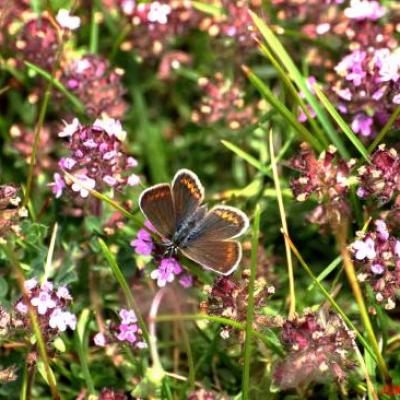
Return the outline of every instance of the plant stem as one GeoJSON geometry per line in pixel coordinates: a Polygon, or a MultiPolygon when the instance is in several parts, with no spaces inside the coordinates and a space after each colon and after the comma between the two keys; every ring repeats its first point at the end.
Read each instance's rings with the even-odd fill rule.
{"type": "Polygon", "coordinates": [[[251,258],[250,275],[248,287],[248,300],[246,320],[246,332],[244,350],[244,362],[242,384],[242,396],[244,400],[249,399],[250,377],[251,345],[253,329],[254,309],[254,290],[257,265],[257,254],[259,237],[260,219],[260,214],[261,214],[259,206],[257,206],[253,225],[251,258]]]}
{"type": "Polygon", "coordinates": [[[278,204],[281,220],[282,228],[282,232],[284,236],[286,256],[287,262],[288,271],[289,287],[290,298],[289,303],[289,310],[288,314],[289,318],[293,317],[295,313],[296,307],[295,287],[294,282],[293,264],[290,246],[288,239],[289,235],[284,206],[278,171],[275,157],[274,152],[272,137],[272,130],[269,135],[270,152],[271,162],[278,204]]]}

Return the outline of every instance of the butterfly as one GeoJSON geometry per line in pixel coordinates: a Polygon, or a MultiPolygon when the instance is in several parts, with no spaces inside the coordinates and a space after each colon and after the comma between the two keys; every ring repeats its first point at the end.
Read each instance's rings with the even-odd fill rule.
{"type": "Polygon", "coordinates": [[[233,239],[243,234],[249,226],[249,219],[243,212],[236,208],[222,205],[217,205],[209,210],[206,204],[202,205],[204,197],[204,189],[199,179],[195,173],[187,169],[180,169],[175,175],[171,184],[165,183],[155,185],[143,191],[140,196],[139,205],[142,212],[153,226],[155,230],[161,237],[169,255],[175,254],[179,251],[185,256],[205,268],[223,275],[230,275],[238,266],[242,257],[241,243],[233,239]]]}

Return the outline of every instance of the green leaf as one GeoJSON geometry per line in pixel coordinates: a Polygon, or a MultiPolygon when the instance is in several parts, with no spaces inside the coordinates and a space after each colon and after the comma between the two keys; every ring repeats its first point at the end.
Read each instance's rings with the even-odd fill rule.
{"type": "Polygon", "coordinates": [[[311,283],[307,288],[308,291],[312,290],[314,287],[316,283],[314,282],[320,282],[324,280],[338,265],[340,265],[342,258],[341,256],[338,256],[316,277],[316,281],[311,283]]]}
{"type": "Polygon", "coordinates": [[[317,117],[328,136],[344,159],[349,159],[350,155],[345,146],[340,136],[338,135],[323,109],[319,104],[317,100],[308,88],[306,80],[300,72],[287,52],[277,37],[264,21],[251,11],[249,12],[253,20],[266,42],[279,59],[282,65],[288,72],[290,77],[295,83],[315,112],[317,117]]]}
{"type": "Polygon", "coordinates": [[[312,87],[314,87],[315,91],[321,102],[331,116],[339,126],[358,151],[364,158],[368,162],[370,162],[369,159],[368,151],[359,139],[353,132],[348,125],[340,115],[324,93],[322,91],[320,87],[316,84],[312,87]]]}
{"type": "Polygon", "coordinates": [[[196,1],[192,0],[191,5],[196,9],[204,13],[219,17],[220,16],[224,14],[224,9],[216,5],[204,3],[200,1],[196,1]]]}

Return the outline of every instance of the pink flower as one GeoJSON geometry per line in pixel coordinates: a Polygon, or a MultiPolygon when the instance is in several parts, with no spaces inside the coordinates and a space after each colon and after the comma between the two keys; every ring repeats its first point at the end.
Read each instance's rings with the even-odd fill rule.
{"type": "Polygon", "coordinates": [[[345,16],[351,19],[360,20],[370,20],[375,21],[383,16],[386,12],[385,7],[381,6],[378,1],[360,0],[351,0],[350,7],[346,8],[344,11],[345,16]]]}
{"type": "Polygon", "coordinates": [[[122,142],[126,139],[127,133],[123,129],[120,121],[112,118],[105,118],[101,119],[96,119],[96,120],[93,125],[93,128],[103,130],[111,137],[114,136],[122,142]]]}
{"type": "Polygon", "coordinates": [[[376,220],[375,223],[376,229],[379,239],[383,241],[387,241],[389,237],[389,234],[386,223],[382,220],[376,220]]]}
{"type": "Polygon", "coordinates": [[[160,24],[166,24],[168,21],[168,16],[171,12],[171,7],[167,4],[162,4],[156,1],[150,4],[150,9],[147,16],[149,22],[156,22],[160,24]]]}
{"type": "Polygon", "coordinates": [[[60,286],[57,290],[56,294],[59,299],[70,300],[73,298],[71,296],[68,289],[64,286],[60,286]]]}
{"type": "Polygon", "coordinates": [[[107,340],[105,335],[103,333],[99,332],[94,336],[93,340],[96,346],[103,347],[107,344],[107,340]]]}
{"type": "Polygon", "coordinates": [[[193,286],[193,277],[191,276],[192,275],[186,274],[180,278],[179,281],[180,285],[185,288],[189,288],[193,286]]]}
{"type": "Polygon", "coordinates": [[[157,285],[160,287],[164,287],[168,281],[168,283],[173,281],[176,275],[180,274],[182,272],[182,268],[176,259],[171,257],[172,258],[166,258],[162,259],[158,269],[152,271],[150,275],[152,279],[157,280],[157,285]]]}
{"type": "Polygon", "coordinates": [[[140,181],[140,177],[139,176],[135,174],[131,174],[128,178],[127,183],[130,186],[135,186],[139,185],[140,181]]]}
{"type": "Polygon", "coordinates": [[[356,133],[360,133],[363,136],[367,137],[371,135],[372,134],[373,118],[372,118],[361,113],[360,113],[355,116],[351,125],[352,130],[356,133]]]}
{"type": "Polygon", "coordinates": [[[26,314],[28,311],[28,306],[21,301],[16,304],[15,308],[18,312],[22,314],[26,314]]]}
{"type": "Polygon", "coordinates": [[[371,260],[375,258],[376,257],[375,244],[374,240],[372,238],[368,238],[364,241],[362,240],[358,240],[354,242],[352,246],[353,250],[357,250],[355,252],[355,258],[358,260],[363,260],[366,258],[371,260]]]}
{"type": "Polygon", "coordinates": [[[125,309],[121,309],[119,313],[119,315],[121,319],[121,323],[124,324],[128,325],[132,323],[136,323],[137,322],[137,318],[135,312],[132,310],[125,309]]]}
{"type": "Polygon", "coordinates": [[[132,344],[135,343],[137,338],[136,333],[138,331],[138,327],[134,324],[129,325],[125,324],[121,324],[119,327],[119,332],[117,336],[117,339],[121,341],[127,341],[132,344]]]}
{"type": "Polygon", "coordinates": [[[66,121],[63,121],[64,125],[65,125],[63,130],[60,132],[58,134],[59,137],[71,137],[81,126],[79,120],[76,118],[74,118],[71,123],[68,124],[66,121]]]}
{"type": "Polygon", "coordinates": [[[56,19],[60,26],[63,28],[71,30],[75,30],[80,27],[80,18],[76,16],[72,16],[70,15],[70,11],[65,9],[60,9],[56,15],[56,19]]]}
{"type": "Polygon", "coordinates": [[[36,278],[32,278],[30,279],[25,281],[24,284],[24,288],[29,292],[36,288],[38,284],[38,282],[36,278]]]}
{"type": "Polygon", "coordinates": [[[89,189],[94,189],[96,185],[96,181],[93,179],[83,174],[76,174],[75,177],[80,183],[76,182],[73,183],[72,187],[71,187],[74,192],[79,192],[81,197],[83,198],[87,198],[89,194],[89,189]]]}
{"type": "Polygon", "coordinates": [[[41,316],[42,315],[46,314],[47,310],[51,309],[56,307],[56,302],[52,299],[50,294],[46,291],[41,291],[38,296],[31,299],[31,304],[36,307],[38,308],[38,312],[41,316]]]}
{"type": "Polygon", "coordinates": [[[150,233],[145,229],[140,229],[137,234],[137,235],[136,239],[132,240],[130,244],[134,249],[136,253],[140,255],[147,256],[151,255],[152,252],[154,248],[154,244],[150,233]]]}
{"type": "Polygon", "coordinates": [[[49,292],[53,291],[54,287],[53,283],[50,281],[46,279],[41,285],[41,290],[44,291],[49,292]]]}
{"type": "Polygon", "coordinates": [[[60,198],[66,185],[62,177],[59,173],[54,173],[53,178],[54,176],[54,182],[49,184],[49,187],[50,185],[52,191],[56,198],[60,198]]]}
{"type": "Polygon", "coordinates": [[[69,327],[71,330],[75,330],[77,321],[76,316],[68,311],[63,311],[59,308],[57,308],[51,313],[49,321],[49,326],[54,329],[58,329],[58,331],[63,332],[69,327]]]}

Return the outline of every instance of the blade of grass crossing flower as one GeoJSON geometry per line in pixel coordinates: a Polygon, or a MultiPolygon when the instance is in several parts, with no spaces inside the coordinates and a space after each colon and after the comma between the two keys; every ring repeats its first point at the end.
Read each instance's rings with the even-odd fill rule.
{"type": "MultiPolygon", "coordinates": [[[[53,83],[54,87],[61,91],[77,110],[78,112],[83,114],[85,111],[85,107],[82,102],[67,89],[58,79],[54,78],[53,83]]],[[[38,66],[27,61],[24,61],[25,64],[34,71],[44,78],[49,82],[52,80],[52,75],[38,66]]]]}
{"type": "Polygon", "coordinates": [[[342,318],[350,329],[355,332],[356,336],[373,358],[375,361],[376,359],[375,354],[370,345],[347,316],[343,309],[339,306],[331,295],[317,279],[311,269],[304,260],[292,241],[288,235],[288,241],[293,252],[296,257],[301,265],[324,296],[330,303],[332,307],[342,318]]]}
{"type": "Polygon", "coordinates": [[[257,159],[234,144],[230,142],[225,140],[221,140],[221,143],[230,150],[238,156],[249,163],[249,164],[253,166],[265,175],[271,177],[272,179],[272,174],[265,165],[258,160],[257,159]]]}
{"type": "Polygon", "coordinates": [[[149,343],[149,337],[146,325],[141,314],[140,308],[138,306],[132,294],[132,292],[125,278],[116,261],[114,256],[109,249],[105,242],[99,237],[98,242],[99,244],[104,256],[108,262],[115,277],[121,288],[124,294],[125,299],[130,308],[134,310],[138,319],[138,322],[143,334],[143,336],[147,343],[149,343]]]}
{"type": "Polygon", "coordinates": [[[25,280],[22,268],[13,249],[7,245],[1,245],[14,271],[20,290],[23,295],[25,304],[28,304],[28,314],[31,322],[33,333],[36,339],[39,351],[40,358],[42,362],[43,369],[46,379],[45,379],[49,386],[53,400],[59,400],[60,396],[57,388],[57,384],[55,376],[51,368],[46,346],[35,309],[28,299],[25,288],[25,280]]]}
{"type": "Polygon", "coordinates": [[[88,331],[87,326],[89,321],[90,313],[89,309],[85,308],[82,312],[78,320],[77,327],[75,334],[75,338],[76,342],[83,375],[86,383],[87,388],[90,394],[95,395],[95,390],[93,380],[90,373],[88,362],[88,331]]]}
{"type": "Polygon", "coordinates": [[[270,131],[269,137],[270,153],[272,169],[273,173],[276,192],[277,196],[278,206],[281,219],[282,231],[284,235],[285,247],[287,263],[288,270],[289,288],[290,297],[289,310],[288,314],[289,318],[293,316],[295,312],[296,306],[295,287],[294,282],[294,277],[292,257],[290,246],[288,242],[287,237],[289,236],[288,229],[281,188],[277,165],[274,153],[273,140],[272,135],[272,131],[270,131]]]}
{"type": "MultiPolygon", "coordinates": [[[[338,256],[316,277],[316,281],[321,282],[334,270],[336,269],[338,265],[340,265],[342,258],[341,256],[338,256]]],[[[315,285],[314,281],[307,287],[307,291],[309,291],[313,289],[315,285]]]]}
{"type": "Polygon", "coordinates": [[[298,121],[295,115],[287,108],[257,76],[251,71],[251,69],[243,65],[242,68],[245,73],[250,81],[254,86],[260,93],[285,119],[302,137],[302,140],[304,140],[310,144],[318,151],[322,151],[323,147],[321,143],[301,124],[298,121]]]}
{"type": "Polygon", "coordinates": [[[285,84],[288,89],[293,97],[299,105],[307,117],[308,122],[320,141],[324,146],[328,146],[328,142],[324,134],[318,125],[313,117],[312,117],[308,108],[285,71],[284,70],[271,52],[266,46],[259,42],[259,47],[261,51],[271,62],[275,68],[278,72],[280,77],[285,84]]]}
{"type": "Polygon", "coordinates": [[[389,119],[385,125],[378,134],[374,140],[368,148],[368,153],[372,153],[378,145],[382,142],[386,135],[390,130],[400,114],[400,106],[398,106],[392,114],[389,119]]]}
{"type": "Polygon", "coordinates": [[[335,130],[321,106],[308,88],[305,79],[298,69],[289,55],[279,40],[265,22],[250,10],[249,12],[254,22],[267,43],[282,65],[288,72],[290,77],[295,83],[315,112],[317,117],[329,138],[341,154],[343,158],[348,159],[350,155],[342,140],[335,130]]]}
{"type": "Polygon", "coordinates": [[[322,91],[320,87],[315,83],[313,86],[318,97],[328,112],[342,130],[358,151],[363,158],[369,163],[369,158],[368,151],[359,139],[340,115],[324,93],[322,91]]]}
{"type": "Polygon", "coordinates": [[[244,350],[244,362],[242,382],[242,396],[243,400],[249,400],[250,382],[250,366],[252,346],[253,321],[254,319],[254,294],[257,263],[257,254],[259,238],[260,218],[261,212],[259,206],[256,207],[253,225],[252,238],[251,263],[250,270],[250,275],[248,287],[248,301],[246,317],[246,332],[244,350]]]}

